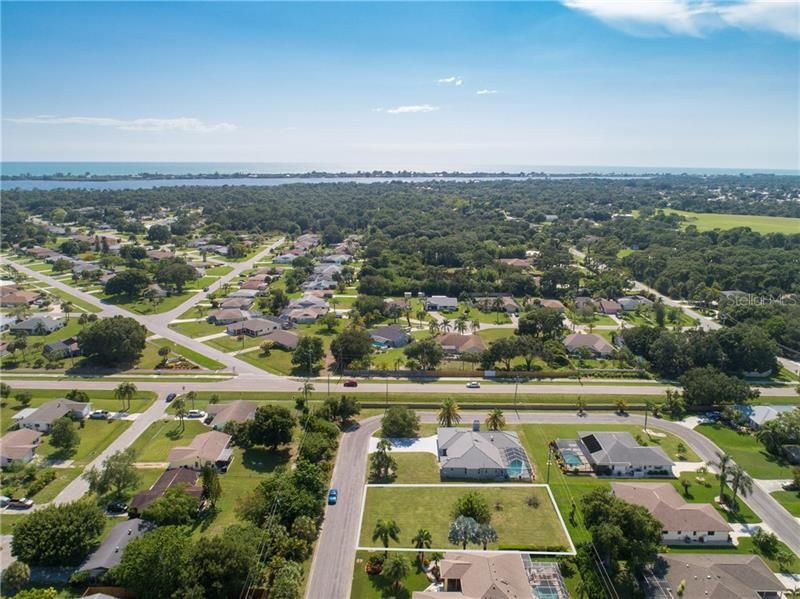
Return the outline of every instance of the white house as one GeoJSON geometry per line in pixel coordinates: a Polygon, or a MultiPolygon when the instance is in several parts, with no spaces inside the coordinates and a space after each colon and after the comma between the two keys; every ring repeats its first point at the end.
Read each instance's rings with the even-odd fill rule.
{"type": "Polygon", "coordinates": [[[18,421],[20,427],[26,428],[42,432],[48,432],[56,420],[66,416],[81,419],[87,418],[91,410],[91,405],[88,403],[78,402],[62,398],[49,401],[43,404],[28,415],[18,421]]]}
{"type": "MultiPolygon", "coordinates": [[[[660,447],[640,446],[628,432],[579,432],[578,446],[595,472],[600,475],[635,477],[656,476],[673,476],[672,471],[674,464],[660,447]]],[[[558,439],[556,444],[561,447],[558,439]]]]}
{"type": "Polygon", "coordinates": [[[439,295],[435,295],[428,298],[425,305],[426,310],[431,311],[451,312],[457,310],[458,304],[457,298],[439,295]]]}
{"type": "Polygon", "coordinates": [[[208,464],[219,467],[224,467],[230,462],[232,455],[232,450],[229,446],[231,439],[230,435],[214,430],[197,435],[187,447],[176,447],[171,450],[168,457],[169,468],[187,468],[195,470],[201,470],[208,464]]]}

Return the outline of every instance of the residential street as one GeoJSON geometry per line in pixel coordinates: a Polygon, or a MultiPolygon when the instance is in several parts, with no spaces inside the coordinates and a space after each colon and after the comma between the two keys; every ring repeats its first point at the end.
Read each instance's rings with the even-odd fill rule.
{"type": "MultiPolygon", "coordinates": [[[[377,416],[362,421],[360,426],[344,434],[334,470],[332,485],[340,491],[337,505],[326,507],[325,518],[313,560],[305,595],[307,599],[329,598],[334,599],[345,599],[349,598],[359,530],[362,495],[370,436],[379,428],[380,420],[377,416]]],[[[760,519],[794,551],[800,555],[800,523],[758,485],[754,485],[752,494],[747,497],[747,502],[760,519]]],[[[580,421],[590,428],[592,424],[644,424],[644,418],[636,415],[622,416],[605,413],[589,413],[583,418],[571,413],[506,412],[507,424],[535,423],[573,424],[580,421]]],[[[680,437],[706,462],[714,461],[720,449],[704,436],[680,424],[664,420],[656,420],[659,427],[680,437]]],[[[418,412],[423,422],[436,422],[436,414],[432,412],[418,412]]],[[[486,413],[471,412],[464,416],[464,423],[473,418],[484,420],[486,413]]]]}

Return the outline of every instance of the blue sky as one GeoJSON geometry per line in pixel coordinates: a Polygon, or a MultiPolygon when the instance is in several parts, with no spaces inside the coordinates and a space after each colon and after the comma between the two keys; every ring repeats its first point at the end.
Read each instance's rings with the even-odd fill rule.
{"type": "Polygon", "coordinates": [[[797,4],[676,0],[598,4],[593,0],[556,2],[474,3],[80,3],[2,2],[2,151],[4,160],[108,160],[326,162],[369,168],[460,168],[495,165],[597,165],[798,168],[800,57],[797,4]]]}

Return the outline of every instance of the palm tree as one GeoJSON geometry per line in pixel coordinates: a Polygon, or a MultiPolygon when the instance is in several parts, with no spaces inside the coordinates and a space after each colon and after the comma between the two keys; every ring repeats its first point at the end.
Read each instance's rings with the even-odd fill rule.
{"type": "Polygon", "coordinates": [[[724,493],[724,487],[727,481],[728,470],[731,465],[731,456],[725,453],[717,452],[717,460],[711,464],[719,469],[720,491],[720,502],[724,503],[725,498],[724,493]]]}
{"type": "Polygon", "coordinates": [[[115,388],[114,395],[115,399],[120,399],[123,403],[123,411],[125,408],[125,403],[127,400],[127,408],[130,409],[130,402],[135,396],[138,390],[135,384],[131,382],[123,382],[115,388]]]}
{"type": "Polygon", "coordinates": [[[386,560],[381,571],[382,576],[390,581],[394,589],[399,589],[402,585],[402,581],[410,574],[411,569],[407,559],[403,557],[397,556],[386,560]]]}
{"type": "Polygon", "coordinates": [[[474,333],[480,329],[481,328],[481,324],[479,320],[477,319],[473,319],[470,324],[471,331],[474,333]]]}
{"type": "Polygon", "coordinates": [[[440,326],[442,331],[446,333],[450,332],[451,326],[451,322],[450,320],[445,318],[441,321],[440,326]]]}
{"type": "Polygon", "coordinates": [[[399,536],[400,530],[398,524],[393,520],[384,520],[379,517],[373,531],[372,538],[373,541],[380,540],[385,548],[385,556],[388,556],[388,545],[390,539],[399,542],[399,536]]]}
{"type": "Polygon", "coordinates": [[[178,396],[173,402],[173,406],[175,410],[176,415],[179,419],[181,427],[181,432],[185,431],[185,426],[184,419],[187,414],[186,404],[185,400],[183,396],[178,396]]]}
{"type": "Polygon", "coordinates": [[[439,334],[439,324],[433,319],[429,321],[429,325],[428,326],[430,334],[435,337],[439,334]]]}
{"type": "Polygon", "coordinates": [[[418,310],[416,313],[416,317],[420,324],[420,328],[424,328],[424,323],[427,319],[427,312],[424,310],[418,310]]]}
{"type": "Polygon", "coordinates": [[[314,386],[311,382],[307,381],[303,383],[303,384],[299,390],[301,390],[307,402],[309,393],[314,390],[314,386]]]}
{"type": "Polygon", "coordinates": [[[648,428],[647,426],[648,414],[654,410],[655,406],[655,402],[649,398],[645,400],[645,417],[644,428],[646,433],[648,428]]]}
{"type": "Polygon", "coordinates": [[[447,397],[441,405],[438,417],[440,425],[447,428],[459,423],[461,419],[459,412],[459,406],[452,397],[447,397]]]}
{"type": "Polygon", "coordinates": [[[732,502],[733,511],[738,511],[737,494],[740,490],[742,496],[745,497],[752,493],[753,485],[753,480],[747,472],[742,469],[739,465],[735,464],[728,469],[731,477],[731,487],[733,495],[732,502]]]}
{"type": "Polygon", "coordinates": [[[68,301],[63,301],[60,306],[62,311],[65,315],[65,319],[67,324],[69,323],[70,315],[71,310],[72,311],[73,307],[72,303],[68,301]]]}
{"type": "Polygon", "coordinates": [[[468,327],[466,318],[462,316],[455,321],[454,329],[459,333],[463,335],[466,331],[468,327]]]}
{"type": "Polygon", "coordinates": [[[411,314],[411,308],[407,303],[402,309],[402,314],[406,320],[409,329],[411,329],[411,322],[410,318],[411,314]]]}
{"type": "Polygon", "coordinates": [[[500,297],[496,297],[492,302],[492,308],[494,312],[495,310],[496,316],[496,323],[499,323],[499,315],[503,308],[503,301],[500,297]]]}
{"type": "Polygon", "coordinates": [[[576,403],[579,415],[583,415],[586,407],[587,405],[587,401],[583,398],[580,395],[577,399],[576,403]]]}
{"type": "Polygon", "coordinates": [[[424,548],[430,548],[432,544],[432,536],[430,531],[424,528],[420,528],[417,533],[412,539],[411,541],[414,545],[414,547],[420,550],[418,554],[419,561],[423,563],[424,557],[424,548]]]}
{"type": "Polygon", "coordinates": [[[488,429],[494,431],[498,430],[502,430],[506,425],[506,421],[502,410],[498,408],[491,410],[487,416],[485,423],[488,429]]]}

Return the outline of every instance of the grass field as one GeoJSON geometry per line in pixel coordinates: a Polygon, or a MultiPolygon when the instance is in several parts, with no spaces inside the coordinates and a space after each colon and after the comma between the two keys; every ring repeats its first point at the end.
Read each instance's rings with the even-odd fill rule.
{"type": "Polygon", "coordinates": [[[421,569],[415,554],[409,554],[405,556],[411,565],[411,573],[403,580],[400,588],[394,588],[389,580],[381,575],[369,576],[365,570],[366,561],[371,553],[364,551],[359,551],[356,556],[351,595],[351,599],[410,599],[414,591],[421,591],[428,587],[430,582],[425,574],[421,569]]]}
{"type": "Polygon", "coordinates": [[[154,339],[151,343],[159,347],[169,347],[173,353],[180,355],[202,367],[213,370],[220,370],[225,368],[225,365],[204,355],[164,338],[154,339]]]}
{"type": "Polygon", "coordinates": [[[436,457],[433,454],[425,452],[392,452],[391,455],[396,460],[397,468],[394,478],[389,480],[372,480],[369,482],[380,483],[413,484],[440,483],[439,469],[436,457]]]}
{"type": "MultiPolygon", "coordinates": [[[[696,473],[682,473],[680,478],[670,481],[684,500],[690,503],[707,503],[713,505],[724,519],[732,523],[757,523],[762,520],[749,508],[745,501],[740,495],[737,500],[739,508],[735,513],[719,508],[714,499],[719,496],[719,482],[713,474],[707,473],[701,476],[696,473]],[[688,490],[688,494],[684,494],[680,480],[688,480],[691,484],[688,490]]],[[[726,494],[731,495],[730,487],[726,485],[726,494]]]]}
{"type": "Polygon", "coordinates": [[[419,528],[426,528],[431,531],[434,548],[458,548],[449,543],[447,539],[452,507],[456,500],[468,491],[476,491],[485,497],[492,508],[492,525],[497,531],[499,542],[488,546],[495,549],[501,546],[524,546],[534,550],[560,546],[569,551],[569,542],[564,532],[555,509],[545,488],[528,486],[494,487],[472,485],[468,486],[429,487],[368,487],[359,544],[364,547],[380,547],[380,541],[372,541],[371,537],[375,524],[379,518],[395,520],[400,529],[400,543],[390,540],[389,547],[413,548],[410,540],[419,528]],[[538,507],[529,506],[527,500],[533,496],[538,501],[538,507]]]}
{"type": "Polygon", "coordinates": [[[51,288],[47,291],[52,295],[59,297],[63,301],[67,301],[73,304],[74,307],[79,310],[90,313],[97,313],[101,312],[101,308],[61,290],[55,288],[51,288]]]}
{"type": "Polygon", "coordinates": [[[664,212],[682,215],[688,219],[687,225],[694,225],[701,231],[720,229],[730,229],[740,227],[748,227],[754,231],[761,233],[778,233],[795,234],[800,233],[800,219],[787,217],[781,217],[746,215],[707,213],[697,213],[672,209],[668,209],[664,212]]]}
{"type": "Polygon", "coordinates": [[[85,465],[94,459],[116,438],[127,428],[131,425],[131,421],[111,420],[90,420],[86,419],[83,427],[76,427],[81,441],[76,450],[71,454],[50,445],[49,437],[43,438],[40,447],[36,450],[37,455],[54,460],[73,460],[74,465],[85,465]]]}
{"type": "Polygon", "coordinates": [[[131,446],[137,454],[136,462],[166,462],[170,451],[175,447],[188,445],[196,435],[210,430],[198,420],[185,419],[184,423],[185,427],[182,431],[180,422],[176,420],[157,421],[150,425],[131,446]]]}
{"type": "Polygon", "coordinates": [[[223,326],[212,324],[204,320],[202,321],[198,321],[179,323],[170,325],[170,328],[174,329],[182,334],[192,338],[202,337],[219,333],[225,333],[225,327],[223,326]]]}
{"type": "Polygon", "coordinates": [[[759,479],[788,479],[792,477],[792,468],[783,460],[767,452],[754,436],[744,433],[739,433],[729,428],[719,424],[703,424],[694,429],[710,439],[724,451],[730,454],[732,458],[754,478],[759,479]]]}
{"type": "Polygon", "coordinates": [[[777,491],[770,494],[774,498],[795,517],[800,519],[800,492],[794,491],[777,491]]]}

